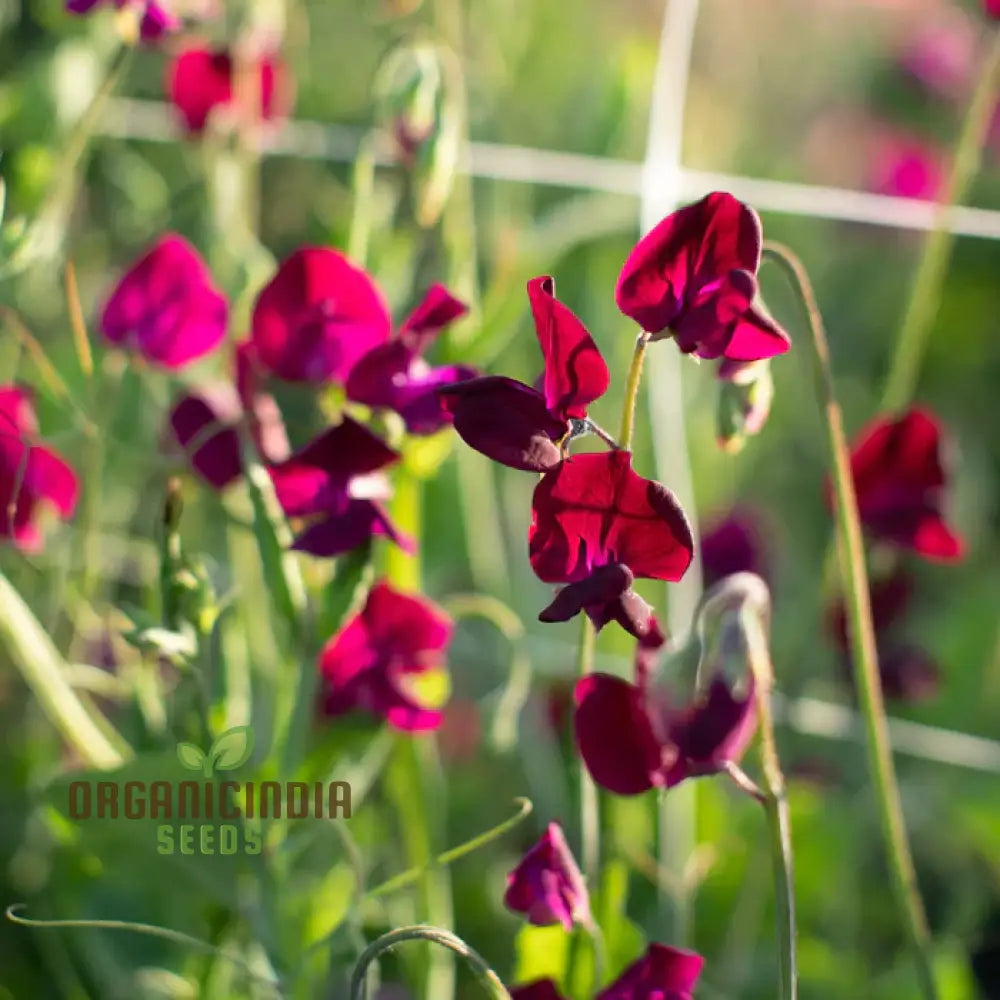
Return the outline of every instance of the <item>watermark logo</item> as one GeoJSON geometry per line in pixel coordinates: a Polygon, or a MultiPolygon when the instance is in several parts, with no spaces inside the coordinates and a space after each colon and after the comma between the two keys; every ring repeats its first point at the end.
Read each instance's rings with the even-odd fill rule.
{"type": "Polygon", "coordinates": [[[154,823],[158,854],[260,854],[263,846],[263,822],[279,820],[348,819],[351,815],[351,790],[349,782],[245,781],[230,780],[230,774],[249,762],[255,745],[252,727],[246,725],[230,728],[218,736],[206,751],[194,743],[182,742],[176,746],[176,758],[190,777],[170,780],[75,780],[68,785],[68,813],[71,819],[154,823]]]}

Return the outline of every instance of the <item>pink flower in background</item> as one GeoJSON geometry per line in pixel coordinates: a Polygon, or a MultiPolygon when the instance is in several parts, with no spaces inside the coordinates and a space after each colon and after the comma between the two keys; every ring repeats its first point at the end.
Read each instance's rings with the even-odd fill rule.
{"type": "Polygon", "coordinates": [[[192,246],[179,235],[170,233],[164,236],[125,273],[107,301],[101,317],[101,329],[110,342],[138,352],[149,361],[169,369],[178,369],[214,351],[226,334],[229,309],[225,299],[212,283],[207,267],[192,246]]]}
{"type": "Polygon", "coordinates": [[[656,627],[648,604],[630,588],[636,577],[673,581],[681,579],[692,559],[693,541],[690,526],[675,496],[661,484],[645,479],[633,471],[629,451],[574,455],[543,476],[534,491],[529,539],[529,559],[536,576],[545,583],[566,584],[538,618],[547,622],[568,620],[583,610],[599,630],[613,619],[639,639],[656,627]]]}
{"type": "Polygon", "coordinates": [[[431,434],[451,422],[451,414],[442,407],[437,389],[475,377],[476,370],[466,365],[450,365],[434,368],[423,359],[423,354],[446,326],[467,313],[468,308],[438,283],[429,289],[423,300],[404,322],[394,339],[374,348],[357,361],[347,377],[346,390],[349,399],[373,407],[393,410],[402,417],[409,432],[415,434],[431,434]]]}
{"type": "MultiPolygon", "coordinates": [[[[178,53],[168,65],[166,83],[167,93],[188,132],[197,134],[204,130],[215,108],[231,108],[234,104],[235,80],[235,59],[228,49],[211,49],[203,47],[189,47],[178,53]]],[[[287,115],[291,105],[291,84],[286,64],[275,54],[268,54],[256,58],[249,63],[248,70],[255,76],[254,106],[234,111],[249,114],[252,121],[274,121],[287,115]]]]}
{"type": "Polygon", "coordinates": [[[561,442],[573,432],[573,421],[585,422],[589,404],[602,396],[610,384],[610,374],[591,334],[573,312],[556,298],[553,277],[544,275],[528,282],[528,293],[536,332],[545,365],[537,387],[502,376],[484,376],[440,389],[439,396],[446,411],[452,416],[456,431],[471,447],[499,463],[526,471],[543,471],[555,467],[563,458],[561,442]]]}
{"type": "Polygon", "coordinates": [[[886,132],[876,139],[869,164],[869,186],[871,190],[886,195],[927,200],[937,200],[945,184],[945,173],[941,155],[937,150],[918,139],[886,132]]]}
{"type": "Polygon", "coordinates": [[[383,295],[371,277],[336,250],[324,247],[304,247],[289,255],[257,298],[252,317],[252,338],[261,367],[282,379],[293,382],[345,382],[354,364],[371,349],[388,341],[391,331],[391,318],[383,295]]]}
{"type": "Polygon", "coordinates": [[[657,339],[673,336],[681,350],[708,359],[723,357],[736,361],[756,361],[784,353],[790,345],[786,334],[754,304],[762,245],[762,226],[755,211],[727,193],[716,192],[668,216],[636,244],[621,270],[615,293],[619,309],[657,339]]]}
{"type": "Polygon", "coordinates": [[[153,43],[178,30],[181,25],[180,19],[166,6],[153,0],[66,0],[66,9],[73,14],[87,14],[96,7],[111,2],[118,9],[132,8],[139,13],[139,33],[142,41],[153,43]]]}
{"type": "Polygon", "coordinates": [[[451,619],[434,603],[421,597],[400,593],[381,580],[372,587],[363,609],[351,618],[325,645],[319,657],[319,668],[323,679],[322,706],[327,715],[339,715],[349,711],[362,710],[381,716],[395,729],[412,732],[438,729],[442,720],[442,712],[420,702],[410,682],[415,678],[444,668],[446,651],[450,643],[453,629],[451,619]]]}
{"type": "Polygon", "coordinates": [[[309,525],[294,539],[293,548],[323,557],[333,557],[360,546],[376,535],[385,536],[408,551],[413,549],[412,541],[399,533],[382,506],[391,493],[389,482],[381,470],[397,461],[399,456],[366,427],[346,416],[341,423],[329,429],[284,461],[270,467],[269,471],[281,506],[289,517],[309,519],[309,525]]]}
{"type": "Polygon", "coordinates": [[[939,11],[928,21],[923,21],[904,46],[899,57],[900,66],[928,90],[947,98],[955,98],[965,95],[977,60],[976,30],[965,12],[957,8],[945,7],[939,11]]]}
{"type": "Polygon", "coordinates": [[[504,903],[511,910],[523,914],[530,923],[540,926],[560,924],[569,932],[575,924],[588,925],[592,922],[588,893],[582,875],[558,823],[551,822],[540,840],[527,852],[514,870],[508,874],[504,903]]]}
{"type": "Polygon", "coordinates": [[[1000,0],[983,0],[984,10],[991,17],[996,18],[1000,18],[1000,0]]]}
{"type": "Polygon", "coordinates": [[[880,417],[864,428],[852,449],[851,463],[861,520],[873,537],[912,551],[930,560],[953,561],[961,558],[965,552],[962,540],[945,521],[943,506],[947,478],[942,461],[941,431],[936,419],[926,410],[914,408],[899,418],[880,417]]]}
{"type": "Polygon", "coordinates": [[[15,385],[0,386],[0,538],[11,540],[18,548],[30,552],[38,551],[43,543],[37,520],[39,508],[44,505],[51,505],[62,519],[69,519],[75,511],[79,489],[77,477],[69,465],[54,451],[33,441],[37,434],[37,425],[30,393],[15,385]]]}

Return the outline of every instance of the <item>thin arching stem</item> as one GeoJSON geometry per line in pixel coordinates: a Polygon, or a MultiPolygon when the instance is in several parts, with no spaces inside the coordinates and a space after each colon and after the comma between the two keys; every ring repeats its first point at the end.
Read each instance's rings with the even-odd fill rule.
{"type": "Polygon", "coordinates": [[[813,289],[802,261],[788,248],[776,243],[766,243],[764,257],[777,263],[790,279],[806,312],[815,361],[817,391],[826,425],[832,462],[839,558],[848,615],[852,665],[866,729],[869,773],[875,794],[897,908],[906,933],[923,996],[928,1000],[936,1000],[937,994],[930,958],[930,938],[907,835],[899,789],[892,756],[877,657],[869,588],[866,573],[859,514],[841,410],[836,397],[828,341],[813,289]]]}

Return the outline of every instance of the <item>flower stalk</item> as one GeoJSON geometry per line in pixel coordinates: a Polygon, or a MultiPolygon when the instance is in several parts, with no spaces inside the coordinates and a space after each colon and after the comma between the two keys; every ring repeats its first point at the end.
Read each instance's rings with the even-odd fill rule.
{"type": "Polygon", "coordinates": [[[642,374],[646,348],[650,339],[650,333],[641,330],[637,337],[629,370],[627,375],[624,399],[619,434],[619,446],[625,450],[630,450],[635,422],[635,414],[642,374]]]}
{"type": "Polygon", "coordinates": [[[866,730],[869,773],[874,790],[897,909],[905,931],[923,998],[930,1000],[938,998],[930,957],[930,937],[909,845],[892,754],[878,664],[869,588],[866,574],[860,520],[840,406],[836,398],[829,348],[822,318],[809,277],[800,259],[788,247],[769,241],[764,245],[764,257],[778,264],[790,279],[806,313],[813,346],[818,395],[823,409],[832,461],[839,559],[847,609],[855,685],[859,695],[866,730]]]}

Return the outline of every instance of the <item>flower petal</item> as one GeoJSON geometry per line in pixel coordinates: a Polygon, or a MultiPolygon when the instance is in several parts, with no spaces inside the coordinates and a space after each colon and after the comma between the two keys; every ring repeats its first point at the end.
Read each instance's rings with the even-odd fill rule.
{"type": "Polygon", "coordinates": [[[565,418],[584,418],[588,405],[605,393],[610,383],[609,371],[591,335],[583,324],[566,305],[556,299],[554,281],[551,276],[541,276],[528,282],[528,293],[536,331],[544,359],[544,395],[547,408],[554,415],[565,418]]]}
{"type": "Polygon", "coordinates": [[[213,488],[221,491],[239,478],[243,470],[238,433],[232,425],[240,416],[239,402],[233,389],[229,407],[222,393],[216,392],[210,397],[204,394],[191,394],[178,401],[170,413],[170,423],[177,441],[185,451],[189,462],[198,474],[213,488]]]}
{"type": "Polygon", "coordinates": [[[319,557],[333,557],[355,549],[377,535],[387,537],[405,551],[414,551],[415,543],[408,537],[401,534],[378,503],[368,500],[349,500],[342,512],[327,516],[311,525],[294,540],[292,548],[319,557]]]}
{"type": "Polygon", "coordinates": [[[627,968],[615,982],[597,994],[594,1000],[692,1000],[692,994],[704,964],[704,958],[693,952],[653,943],[642,957],[627,968]]]}
{"type": "Polygon", "coordinates": [[[468,313],[468,306],[456,298],[442,284],[433,284],[421,302],[405,320],[399,332],[399,340],[416,353],[422,353],[443,328],[468,313]]]}

